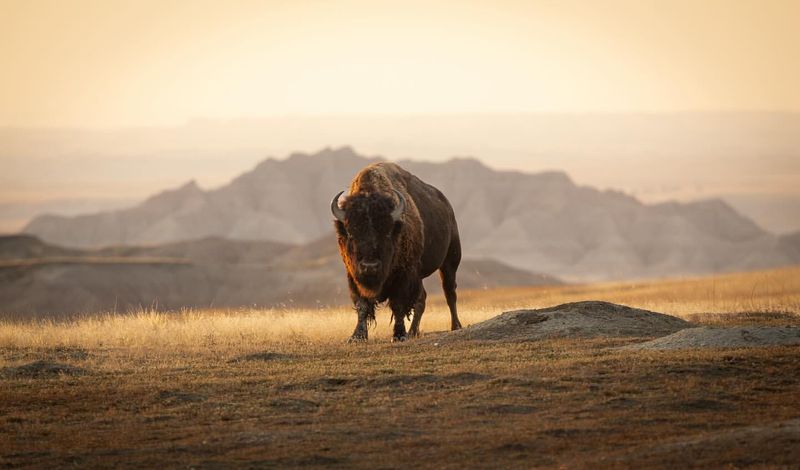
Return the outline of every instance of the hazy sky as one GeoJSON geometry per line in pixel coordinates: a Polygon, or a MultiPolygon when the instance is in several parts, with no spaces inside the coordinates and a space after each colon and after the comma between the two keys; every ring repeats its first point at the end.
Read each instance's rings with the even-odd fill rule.
{"type": "Polygon", "coordinates": [[[800,0],[466,1],[227,1],[0,0],[0,125],[93,127],[178,124],[197,117],[221,118],[292,115],[566,111],[570,112],[710,110],[800,110],[800,0]]]}
{"type": "Polygon", "coordinates": [[[800,0],[555,0],[551,1],[465,0],[425,1],[71,0],[0,0],[0,128],[0,154],[0,231],[15,230],[40,212],[79,213],[129,204],[195,177],[203,187],[217,187],[269,155],[282,157],[293,151],[313,152],[325,146],[354,145],[359,152],[397,158],[440,160],[470,154],[497,168],[565,170],[581,184],[622,189],[647,201],[724,197],[772,231],[800,230],[800,148],[798,115],[717,115],[717,111],[800,111],[800,0]]]}

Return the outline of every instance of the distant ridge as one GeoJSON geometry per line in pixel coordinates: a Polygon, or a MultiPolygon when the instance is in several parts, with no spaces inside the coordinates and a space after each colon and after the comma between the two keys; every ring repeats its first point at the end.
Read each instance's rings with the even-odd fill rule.
{"type": "MultiPolygon", "coordinates": [[[[45,243],[33,236],[0,236],[0,317],[51,318],[65,315],[115,311],[119,313],[156,306],[162,310],[209,307],[229,308],[252,307],[319,307],[350,304],[345,272],[332,233],[323,238],[304,245],[290,245],[278,242],[232,240],[209,238],[151,246],[116,246],[98,250],[67,249],[45,243]]],[[[561,284],[557,278],[513,268],[494,260],[464,259],[459,270],[459,288],[464,289],[483,289],[501,287],[561,284]]],[[[432,294],[440,292],[438,275],[426,279],[426,289],[432,294]]]]}
{"type": "MultiPolygon", "coordinates": [[[[461,232],[464,251],[469,257],[494,259],[528,271],[543,272],[569,280],[599,280],[697,274],[772,267],[800,262],[794,244],[765,231],[721,200],[646,205],[623,193],[576,185],[565,173],[556,171],[531,174],[512,171],[494,171],[473,158],[458,158],[442,163],[399,161],[402,166],[443,191],[454,205],[461,232]]],[[[359,156],[351,147],[325,148],[314,154],[294,153],[284,160],[267,159],[219,189],[203,190],[193,182],[153,196],[131,209],[72,217],[49,215],[37,217],[23,230],[46,241],[70,247],[95,247],[130,244],[158,244],[213,236],[244,240],[267,240],[301,245],[332,232],[328,203],[334,193],[345,188],[355,173],[362,167],[381,158],[359,156]]]]}

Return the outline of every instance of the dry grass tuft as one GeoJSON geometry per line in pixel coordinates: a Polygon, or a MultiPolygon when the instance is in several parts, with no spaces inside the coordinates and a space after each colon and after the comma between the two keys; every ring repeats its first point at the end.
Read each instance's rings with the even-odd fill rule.
{"type": "MultiPolygon", "coordinates": [[[[210,350],[240,353],[268,345],[330,345],[342,343],[352,332],[355,322],[353,309],[344,308],[316,310],[188,310],[177,312],[162,312],[147,310],[125,315],[115,314],[92,315],[63,322],[56,321],[0,322],[0,347],[27,348],[78,347],[83,348],[124,348],[130,351],[157,351],[164,354],[174,351],[197,350],[210,350]]],[[[443,330],[449,328],[449,314],[444,308],[426,312],[424,323],[429,330],[443,330]]],[[[382,315],[370,332],[371,341],[384,342],[390,339],[389,315],[382,315]]],[[[494,315],[489,309],[463,312],[462,319],[468,323],[481,321],[494,315]]]]}

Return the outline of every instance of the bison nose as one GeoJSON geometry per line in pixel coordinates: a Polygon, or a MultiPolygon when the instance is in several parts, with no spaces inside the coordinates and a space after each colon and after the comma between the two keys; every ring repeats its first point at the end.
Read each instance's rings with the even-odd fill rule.
{"type": "Polygon", "coordinates": [[[381,260],[376,260],[374,261],[363,261],[359,262],[359,266],[362,272],[369,273],[373,273],[378,271],[381,265],[381,260]]]}

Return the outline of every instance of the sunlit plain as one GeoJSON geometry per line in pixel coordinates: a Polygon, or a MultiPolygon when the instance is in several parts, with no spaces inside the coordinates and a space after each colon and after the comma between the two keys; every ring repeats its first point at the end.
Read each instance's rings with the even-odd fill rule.
{"type": "MultiPolygon", "coordinates": [[[[330,309],[292,309],[188,310],[177,312],[146,310],[124,314],[89,315],[66,322],[38,321],[0,323],[0,347],[46,347],[121,348],[158,354],[174,350],[212,350],[233,353],[263,348],[267,344],[300,345],[304,344],[331,345],[345,342],[355,324],[355,314],[349,306],[330,309]]],[[[586,299],[603,300],[669,314],[700,323],[734,323],[747,317],[740,314],[753,314],[755,319],[768,322],[770,312],[800,316],[800,267],[775,270],[694,278],[544,287],[498,289],[487,291],[464,291],[460,297],[460,318],[464,325],[474,324],[509,310],[525,308],[540,308],[586,299]]],[[[448,330],[450,320],[443,298],[431,296],[421,324],[423,333],[448,330]]],[[[387,342],[391,334],[388,307],[378,310],[376,323],[370,332],[372,341],[387,342]]]]}

